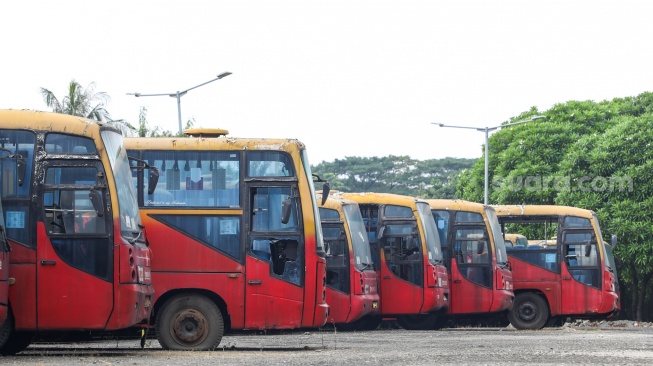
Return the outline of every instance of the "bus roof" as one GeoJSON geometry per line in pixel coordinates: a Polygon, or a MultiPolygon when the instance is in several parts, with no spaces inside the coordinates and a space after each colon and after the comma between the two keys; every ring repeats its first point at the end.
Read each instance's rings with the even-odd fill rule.
{"type": "Polygon", "coordinates": [[[454,210],[458,211],[483,212],[487,208],[492,209],[492,206],[485,205],[481,203],[456,199],[427,199],[426,201],[428,202],[432,209],[454,210]]]}
{"type": "Polygon", "coordinates": [[[204,137],[167,137],[163,138],[141,137],[135,137],[125,138],[125,145],[127,149],[138,150],[245,150],[275,150],[286,151],[301,150],[305,149],[305,145],[298,140],[294,139],[268,138],[236,138],[232,137],[214,138],[208,138],[204,137]]]}
{"type": "Polygon", "coordinates": [[[360,204],[363,203],[388,204],[398,204],[413,207],[418,202],[426,202],[425,200],[410,196],[388,193],[363,192],[359,193],[351,193],[339,192],[334,195],[351,199],[360,204]]]}
{"type": "Polygon", "coordinates": [[[50,112],[46,112],[30,110],[21,110],[5,109],[0,111],[0,122],[4,128],[10,127],[14,129],[35,130],[49,130],[64,133],[78,134],[83,136],[93,132],[97,133],[100,127],[114,130],[116,132],[120,133],[118,129],[113,126],[109,123],[101,122],[77,116],[50,112]]]}
{"type": "MultiPolygon", "coordinates": [[[[339,196],[336,192],[336,194],[329,194],[326,201],[324,206],[318,206],[320,207],[337,209],[340,206],[347,204],[353,204],[357,205],[356,201],[339,196]]],[[[317,192],[316,195],[319,201],[323,196],[322,192],[317,192]]]]}
{"type": "Polygon", "coordinates": [[[187,150],[191,151],[204,150],[275,150],[286,151],[301,150],[305,149],[305,145],[298,140],[294,139],[264,138],[242,138],[230,137],[216,138],[194,137],[129,137],[125,139],[125,145],[127,149],[138,150],[187,150]]]}
{"type": "Polygon", "coordinates": [[[493,205],[494,208],[498,216],[515,216],[526,215],[541,216],[564,215],[583,217],[592,219],[594,212],[590,210],[569,206],[547,205],[493,205]]]}

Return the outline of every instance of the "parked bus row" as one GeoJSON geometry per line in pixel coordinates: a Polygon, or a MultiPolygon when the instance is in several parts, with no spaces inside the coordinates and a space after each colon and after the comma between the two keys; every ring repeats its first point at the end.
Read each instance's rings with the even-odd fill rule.
{"type": "Polygon", "coordinates": [[[311,173],[305,146],[295,139],[251,139],[226,137],[227,131],[216,129],[186,129],[189,138],[124,138],[111,125],[76,117],[43,112],[0,110],[0,166],[3,213],[0,230],[0,338],[0,354],[14,354],[26,348],[36,335],[57,331],[109,331],[140,328],[142,337],[152,328],[164,350],[209,350],[217,347],[226,331],[313,328],[330,323],[341,329],[374,329],[385,319],[394,319],[405,329],[435,329],[465,320],[508,319],[517,329],[537,329],[567,316],[609,316],[619,308],[616,268],[609,246],[602,239],[596,215],[589,211],[555,206],[555,213],[538,206],[490,206],[458,200],[426,200],[393,194],[329,192],[327,183],[317,192],[314,183],[325,183],[311,173]],[[519,235],[522,242],[537,244],[539,249],[521,248],[508,240],[519,235]],[[544,219],[544,229],[529,229],[524,223],[544,219]]]}

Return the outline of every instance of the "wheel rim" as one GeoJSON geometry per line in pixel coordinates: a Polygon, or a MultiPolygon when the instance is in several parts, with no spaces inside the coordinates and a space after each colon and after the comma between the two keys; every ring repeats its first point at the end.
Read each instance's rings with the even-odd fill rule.
{"type": "Polygon", "coordinates": [[[178,342],[187,345],[195,345],[200,343],[206,339],[208,335],[208,321],[202,312],[192,309],[186,309],[178,313],[177,313],[173,320],[172,329],[173,330],[172,334],[178,342]]]}
{"type": "Polygon", "coordinates": [[[538,313],[537,308],[533,303],[527,302],[528,303],[521,304],[518,309],[518,314],[519,318],[525,321],[531,321],[535,319],[538,313]]]}

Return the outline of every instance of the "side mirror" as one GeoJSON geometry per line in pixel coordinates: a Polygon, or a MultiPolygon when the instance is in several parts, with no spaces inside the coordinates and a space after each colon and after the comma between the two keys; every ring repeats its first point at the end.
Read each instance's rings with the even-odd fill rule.
{"type": "Polygon", "coordinates": [[[486,241],[484,240],[479,240],[478,243],[477,250],[477,254],[482,254],[485,250],[486,245],[486,241]]]}
{"type": "Polygon", "coordinates": [[[385,225],[378,227],[377,240],[378,240],[382,239],[384,235],[385,229],[386,229],[385,225]]]}
{"type": "Polygon", "coordinates": [[[614,248],[617,244],[617,235],[613,234],[612,233],[611,240],[611,246],[614,248]]]}
{"type": "Polygon", "coordinates": [[[324,183],[323,185],[322,192],[322,200],[321,205],[324,205],[328,197],[330,191],[330,187],[328,183],[324,183]]]}
{"type": "Polygon", "coordinates": [[[593,247],[589,244],[586,244],[584,250],[584,255],[585,257],[589,257],[591,253],[591,248],[593,247]]]}
{"type": "Polygon", "coordinates": [[[101,191],[100,191],[93,189],[89,192],[89,198],[91,202],[96,213],[97,217],[103,217],[104,213],[104,211],[102,195],[101,191]]]}
{"type": "Polygon", "coordinates": [[[290,218],[292,206],[292,201],[291,197],[287,197],[282,203],[281,223],[284,224],[284,225],[288,223],[290,218]]]}
{"type": "Polygon", "coordinates": [[[19,157],[16,162],[16,168],[18,183],[19,186],[22,186],[24,182],[26,171],[26,163],[24,158],[20,157],[19,157]]]}
{"type": "Polygon", "coordinates": [[[148,187],[148,195],[149,195],[153,194],[155,190],[158,183],[159,177],[159,173],[157,168],[152,166],[149,170],[148,187]]]}

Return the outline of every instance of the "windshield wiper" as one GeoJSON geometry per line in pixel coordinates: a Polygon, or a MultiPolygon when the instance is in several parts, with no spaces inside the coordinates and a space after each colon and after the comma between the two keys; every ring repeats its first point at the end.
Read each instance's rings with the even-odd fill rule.
{"type": "Polygon", "coordinates": [[[374,269],[374,268],[372,263],[361,263],[363,266],[364,267],[360,270],[366,270],[364,269],[370,268],[374,269]]]}

